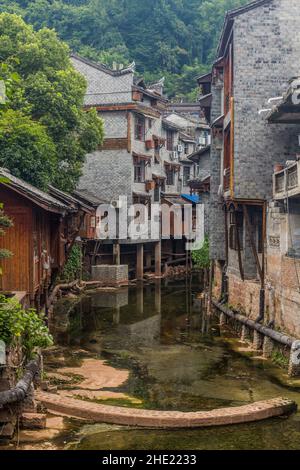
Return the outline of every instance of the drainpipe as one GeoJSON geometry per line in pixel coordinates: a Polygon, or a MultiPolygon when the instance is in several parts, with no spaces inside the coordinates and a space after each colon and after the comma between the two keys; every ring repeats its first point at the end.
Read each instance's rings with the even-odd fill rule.
{"type": "Polygon", "coordinates": [[[252,320],[227,308],[223,305],[213,300],[212,303],[216,308],[227,316],[254,330],[258,331],[258,332],[287,347],[291,348],[297,338],[294,338],[279,332],[252,320]]]}
{"type": "Polygon", "coordinates": [[[26,366],[26,369],[25,373],[22,379],[17,383],[16,387],[6,391],[0,392],[0,410],[5,405],[20,402],[24,400],[28,394],[30,390],[31,385],[33,381],[38,374],[40,370],[40,358],[32,361],[26,366]]]}

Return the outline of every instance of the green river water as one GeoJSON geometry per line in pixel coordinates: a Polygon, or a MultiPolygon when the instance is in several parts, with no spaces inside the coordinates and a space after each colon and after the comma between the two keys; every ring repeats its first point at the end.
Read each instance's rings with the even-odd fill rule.
{"type": "MultiPolygon", "coordinates": [[[[110,366],[130,370],[128,381],[116,390],[141,400],[141,407],[151,409],[193,411],[206,410],[227,406],[237,406],[259,400],[282,396],[293,399],[300,405],[300,381],[289,381],[285,372],[270,362],[252,357],[251,352],[238,352],[239,343],[229,332],[221,335],[216,321],[203,315],[198,297],[199,289],[197,279],[191,286],[183,279],[122,289],[118,291],[88,293],[67,315],[67,305],[63,302],[58,306],[52,330],[57,342],[69,351],[69,365],[80,361],[81,355],[105,359],[110,366]]],[[[85,424],[66,418],[66,428],[52,440],[57,449],[101,450],[144,449],[148,450],[209,449],[300,449],[300,413],[291,416],[252,424],[191,430],[151,430],[101,424],[85,424]]],[[[41,444],[32,442],[32,448],[38,449],[41,444]]]]}

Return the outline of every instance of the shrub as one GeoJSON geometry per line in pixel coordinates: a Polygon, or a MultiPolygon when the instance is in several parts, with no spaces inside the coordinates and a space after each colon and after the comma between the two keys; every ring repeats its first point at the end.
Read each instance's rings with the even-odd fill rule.
{"type": "Polygon", "coordinates": [[[29,360],[33,355],[36,348],[45,348],[50,346],[54,343],[47,327],[44,322],[43,317],[38,315],[36,311],[33,309],[24,310],[17,300],[0,295],[0,339],[5,343],[7,347],[19,344],[22,346],[25,357],[29,360]]]}
{"type": "Polygon", "coordinates": [[[71,282],[77,279],[80,274],[81,269],[82,265],[82,256],[81,247],[79,244],[75,244],[72,248],[70,254],[60,277],[60,281],[61,280],[68,282],[71,282]]]}
{"type": "Polygon", "coordinates": [[[204,241],[203,246],[198,250],[193,251],[192,254],[192,259],[195,267],[203,269],[208,269],[210,265],[209,250],[209,240],[207,236],[204,241]]]}

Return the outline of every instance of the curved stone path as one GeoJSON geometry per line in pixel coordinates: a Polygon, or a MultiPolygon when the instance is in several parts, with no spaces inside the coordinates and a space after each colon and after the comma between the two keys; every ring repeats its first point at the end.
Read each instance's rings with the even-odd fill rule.
{"type": "Polygon", "coordinates": [[[162,411],[135,409],[104,405],[75,399],[38,391],[36,394],[36,399],[42,402],[50,412],[62,415],[79,418],[96,422],[133,426],[157,428],[193,428],[234,424],[265,420],[272,417],[276,417],[290,413],[297,409],[296,403],[290,400],[282,398],[278,398],[254,403],[239,407],[218,409],[210,411],[190,412],[162,411]]]}

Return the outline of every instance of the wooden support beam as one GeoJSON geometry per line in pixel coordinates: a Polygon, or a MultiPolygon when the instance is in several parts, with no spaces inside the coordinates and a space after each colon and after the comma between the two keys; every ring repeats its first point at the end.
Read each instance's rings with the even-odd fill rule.
{"type": "Polygon", "coordinates": [[[161,243],[160,241],[155,244],[155,274],[157,277],[161,277],[162,273],[161,268],[161,243]]]}
{"type": "Polygon", "coordinates": [[[243,205],[243,208],[245,219],[249,234],[250,242],[253,253],[256,263],[260,278],[263,284],[264,280],[264,275],[260,262],[256,246],[251,224],[248,209],[246,205],[243,205]]]}
{"type": "Polygon", "coordinates": [[[120,245],[119,241],[116,241],[115,243],[114,241],[113,250],[114,264],[119,266],[121,264],[121,260],[120,245]]]}
{"type": "Polygon", "coordinates": [[[144,246],[142,243],[137,245],[137,252],[136,271],[136,276],[138,280],[143,280],[144,274],[144,259],[143,261],[144,255],[144,246]]]}

